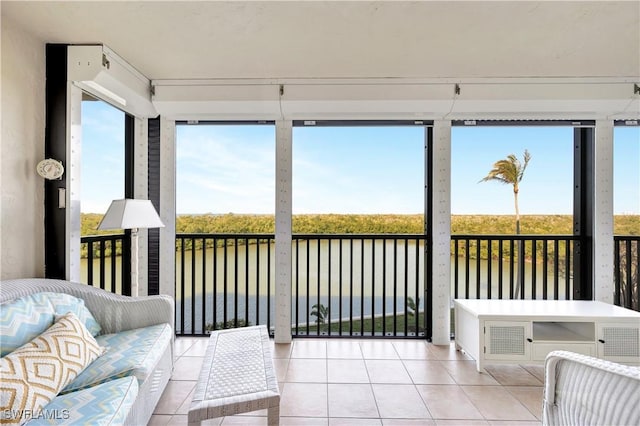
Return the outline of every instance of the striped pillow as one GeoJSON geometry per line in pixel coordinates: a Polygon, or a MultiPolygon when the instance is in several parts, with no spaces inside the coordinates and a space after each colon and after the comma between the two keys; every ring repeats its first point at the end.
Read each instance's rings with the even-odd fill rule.
{"type": "Polygon", "coordinates": [[[49,292],[42,292],[26,296],[0,305],[0,356],[4,356],[20,347],[42,333],[53,324],[57,316],[72,312],[80,319],[93,336],[97,336],[102,329],[86,306],[84,300],[68,294],[49,292]]]}
{"type": "Polygon", "coordinates": [[[49,328],[54,322],[54,316],[55,312],[49,300],[36,300],[30,295],[0,305],[0,358],[15,350],[36,337],[49,328]]]}
{"type": "Polygon", "coordinates": [[[2,379],[0,386],[0,409],[3,413],[2,424],[21,424],[38,415],[42,410],[57,394],[92,362],[104,353],[104,348],[100,347],[89,331],[74,313],[70,312],[59,318],[57,322],[36,338],[0,359],[0,375],[2,379]]]}
{"type": "Polygon", "coordinates": [[[33,294],[31,297],[38,303],[44,302],[46,299],[50,302],[55,312],[56,316],[64,315],[68,312],[72,312],[78,317],[93,336],[97,336],[101,330],[101,327],[86,306],[83,299],[65,293],[45,292],[33,294]]]}

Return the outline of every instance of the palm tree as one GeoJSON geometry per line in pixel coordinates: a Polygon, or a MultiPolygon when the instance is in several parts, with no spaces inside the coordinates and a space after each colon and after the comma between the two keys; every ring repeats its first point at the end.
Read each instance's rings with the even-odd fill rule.
{"type": "Polygon", "coordinates": [[[319,304],[314,304],[312,307],[312,311],[310,312],[310,316],[315,316],[316,318],[316,323],[319,324],[324,324],[326,319],[328,315],[328,310],[326,306],[321,303],[319,304]]]}
{"type": "MultiPolygon", "coordinates": [[[[510,184],[513,188],[515,209],[516,221],[516,234],[520,235],[520,217],[518,201],[519,185],[523,178],[524,173],[531,158],[530,153],[525,149],[522,163],[513,153],[509,155],[505,158],[494,163],[493,167],[485,178],[479,182],[482,182],[494,180],[506,184],[510,184]]],[[[524,252],[522,240],[518,240],[518,273],[515,291],[513,298],[518,298],[523,284],[524,266],[524,252]]],[[[524,294],[523,288],[521,293],[524,294]]]]}
{"type": "Polygon", "coordinates": [[[492,169],[485,178],[484,178],[479,182],[482,182],[494,180],[505,184],[509,184],[513,186],[514,199],[516,219],[516,234],[520,234],[520,218],[518,200],[519,184],[522,180],[524,173],[531,158],[530,153],[525,148],[522,164],[519,159],[513,154],[508,155],[505,159],[495,162],[492,169]]]}
{"type": "Polygon", "coordinates": [[[414,319],[415,327],[415,332],[418,333],[419,318],[418,318],[420,302],[420,298],[418,297],[415,302],[412,297],[408,296],[406,304],[406,312],[408,317],[414,319]]]}

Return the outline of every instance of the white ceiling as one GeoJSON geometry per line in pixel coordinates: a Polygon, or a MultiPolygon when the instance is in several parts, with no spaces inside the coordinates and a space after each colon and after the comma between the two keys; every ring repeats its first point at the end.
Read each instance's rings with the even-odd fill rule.
{"type": "Polygon", "coordinates": [[[141,106],[124,110],[139,116],[161,115],[177,119],[266,119],[395,118],[412,119],[499,118],[640,119],[640,95],[634,91],[634,84],[640,83],[640,0],[630,1],[314,1],[1,1],[2,21],[10,20],[46,43],[104,44],[152,81],[156,94],[152,96],[149,84],[135,94],[141,106]]]}
{"type": "Polygon", "coordinates": [[[496,2],[377,1],[163,1],[97,1],[69,2],[1,1],[2,19],[11,19],[46,42],[75,43],[101,43],[107,45],[150,79],[337,78],[441,78],[548,77],[632,77],[640,75],[640,1],[617,2],[500,1],[496,2]]]}

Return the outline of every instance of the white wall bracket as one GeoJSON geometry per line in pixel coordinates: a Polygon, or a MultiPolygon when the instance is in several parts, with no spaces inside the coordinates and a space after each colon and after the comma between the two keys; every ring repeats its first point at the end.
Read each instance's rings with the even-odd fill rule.
{"type": "Polygon", "coordinates": [[[80,88],[98,98],[105,101],[122,110],[140,118],[156,117],[158,115],[151,101],[151,81],[107,47],[103,45],[72,45],[68,47],[67,68],[67,79],[80,88]]]}

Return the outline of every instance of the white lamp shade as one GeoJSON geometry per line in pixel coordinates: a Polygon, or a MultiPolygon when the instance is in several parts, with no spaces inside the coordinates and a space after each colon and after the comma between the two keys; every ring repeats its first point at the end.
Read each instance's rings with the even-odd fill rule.
{"type": "Polygon", "coordinates": [[[119,200],[113,200],[98,227],[99,230],[118,229],[151,228],[165,227],[150,200],[134,199],[121,199],[119,200]]]}

